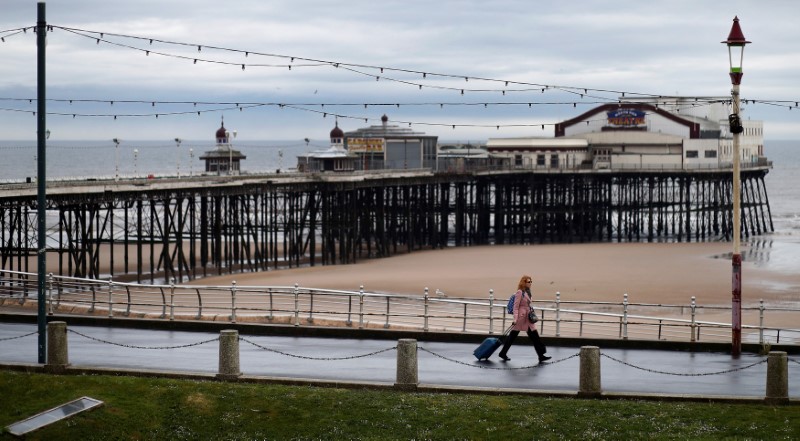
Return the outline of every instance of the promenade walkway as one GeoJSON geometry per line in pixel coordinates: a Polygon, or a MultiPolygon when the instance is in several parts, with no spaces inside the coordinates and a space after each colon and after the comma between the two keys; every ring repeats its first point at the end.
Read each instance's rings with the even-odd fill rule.
{"type": "MultiPolygon", "coordinates": [[[[767,357],[744,353],[739,359],[723,353],[628,349],[601,349],[601,384],[603,393],[634,394],[665,394],[671,396],[711,397],[759,399],[765,397],[767,357]]],[[[252,336],[240,334],[240,365],[242,373],[249,377],[267,377],[275,379],[392,385],[396,381],[397,341],[368,339],[268,336],[252,336]]],[[[501,362],[495,354],[489,361],[478,362],[472,354],[475,344],[455,342],[418,342],[418,371],[420,385],[469,390],[501,389],[562,394],[576,393],[579,387],[579,348],[549,346],[550,362],[539,365],[532,347],[523,335],[509,353],[510,362],[501,362]]],[[[68,331],[69,362],[72,367],[78,367],[209,375],[217,374],[219,366],[219,333],[154,330],[88,326],[69,326],[68,331]]],[[[0,323],[0,365],[37,365],[37,324],[17,323],[0,323]]],[[[800,398],[800,356],[789,354],[789,395],[792,400],[800,398]]]]}

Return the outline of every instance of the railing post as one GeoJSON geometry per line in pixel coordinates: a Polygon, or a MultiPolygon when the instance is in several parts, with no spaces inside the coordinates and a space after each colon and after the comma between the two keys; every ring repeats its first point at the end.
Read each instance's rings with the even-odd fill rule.
{"type": "MultiPolygon", "coordinates": [[[[560,337],[560,319],[561,321],[560,314],[560,292],[556,292],[556,315],[555,319],[556,323],[556,330],[555,335],[556,337],[560,337]]],[[[581,321],[581,325],[582,327],[582,323],[581,321]]]]}
{"type": "Polygon", "coordinates": [[[236,323],[236,281],[232,281],[231,290],[230,288],[231,294],[231,321],[232,323],[236,323]]]}
{"type": "Polygon", "coordinates": [[[174,305],[175,285],[175,280],[174,276],[171,280],[170,289],[170,314],[169,319],[170,321],[174,321],[174,309],[175,303],[174,305]]]}
{"type": "Polygon", "coordinates": [[[489,289],[489,333],[490,335],[494,333],[493,328],[493,323],[494,319],[493,315],[494,307],[494,300],[493,289],[489,289]]]}
{"type": "Polygon", "coordinates": [[[269,313],[268,317],[269,321],[274,319],[274,315],[273,313],[274,309],[273,302],[273,292],[272,288],[268,288],[269,302],[269,313]]]}
{"type": "Polygon", "coordinates": [[[389,329],[389,311],[390,313],[389,305],[392,301],[392,297],[390,296],[386,296],[386,321],[383,325],[384,329],[389,329]]]}
{"type": "Polygon", "coordinates": [[[199,288],[196,288],[195,291],[197,296],[198,302],[198,307],[197,311],[196,316],[195,318],[199,320],[202,316],[203,305],[201,293],[199,288]]]}
{"type": "Polygon", "coordinates": [[[601,395],[601,377],[600,356],[599,347],[593,346],[582,346],[580,351],[579,386],[578,397],[597,397],[601,395]]]}
{"type": "Polygon", "coordinates": [[[111,278],[109,278],[108,285],[108,316],[109,318],[113,318],[113,282],[111,278]]]}
{"type": "Polygon", "coordinates": [[[92,296],[91,307],[90,305],[89,311],[90,313],[95,311],[95,306],[97,302],[96,297],[96,287],[93,283],[91,286],[92,296]]]}
{"type": "Polygon", "coordinates": [[[395,388],[405,390],[413,390],[417,388],[418,382],[417,340],[413,339],[399,339],[397,348],[396,379],[395,388]]]}
{"type": "Polygon", "coordinates": [[[425,287],[424,292],[424,318],[423,331],[426,332],[429,330],[428,322],[429,318],[429,291],[428,287],[425,287]]]}
{"type": "Polygon", "coordinates": [[[312,290],[311,292],[309,292],[309,299],[310,304],[309,309],[309,314],[307,320],[308,323],[313,323],[313,319],[314,301],[314,294],[312,290]]]}
{"type": "Polygon", "coordinates": [[[348,307],[347,318],[345,322],[346,326],[352,326],[351,316],[352,314],[352,299],[353,301],[352,295],[348,294],[347,296],[348,302],[348,307]]]}
{"type": "Polygon", "coordinates": [[[233,380],[241,376],[240,365],[239,342],[238,330],[223,330],[220,332],[219,345],[219,365],[217,378],[228,380],[233,380]]]}
{"type": "Polygon", "coordinates": [[[691,304],[690,308],[691,314],[691,323],[690,330],[691,334],[690,339],[691,342],[697,342],[696,321],[696,297],[692,295],[691,300],[691,304]]]}
{"type": "MultiPolygon", "coordinates": [[[[53,274],[54,273],[50,272],[47,277],[47,284],[48,288],[47,292],[47,296],[49,308],[49,315],[53,315],[54,311],[53,310],[53,297],[52,293],[53,289],[53,274]]],[[[59,296],[58,304],[60,305],[60,294],[59,296]]]]}
{"type": "Polygon", "coordinates": [[[771,351],[768,356],[767,365],[766,392],[765,401],[769,404],[781,404],[789,402],[788,391],[788,361],[787,352],[779,351],[771,351]]]}
{"type": "Polygon", "coordinates": [[[124,314],[126,317],[130,317],[132,302],[130,290],[130,286],[125,286],[126,298],[126,310],[124,314]]]}
{"type": "Polygon", "coordinates": [[[464,309],[463,312],[462,331],[462,332],[466,332],[467,317],[468,311],[468,303],[465,302],[463,305],[464,309]]]}
{"type": "Polygon", "coordinates": [[[67,323],[62,321],[54,321],[47,324],[47,363],[45,367],[49,372],[63,372],[69,364],[68,359],[67,323]]]}
{"type": "Polygon", "coordinates": [[[760,299],[759,308],[759,344],[764,346],[764,314],[765,308],[763,299],[760,299]]]}
{"type": "Polygon", "coordinates": [[[628,323],[628,294],[625,292],[623,302],[623,312],[622,335],[622,339],[627,339],[628,337],[627,327],[628,323]]]}
{"type": "Polygon", "coordinates": [[[359,297],[359,329],[362,329],[364,326],[364,289],[363,285],[360,286],[359,297]]]}
{"type": "Polygon", "coordinates": [[[294,287],[294,315],[295,321],[294,325],[297,326],[301,325],[300,324],[299,319],[299,284],[295,282],[294,287]]]}

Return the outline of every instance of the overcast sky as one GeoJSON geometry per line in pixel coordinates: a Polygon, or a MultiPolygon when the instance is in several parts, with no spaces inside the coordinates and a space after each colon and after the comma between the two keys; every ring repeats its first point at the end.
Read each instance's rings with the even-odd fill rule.
{"type": "MultiPolygon", "coordinates": [[[[54,140],[104,140],[114,138],[133,140],[211,139],[224,115],[225,126],[244,140],[326,140],[336,121],[346,131],[379,123],[383,113],[394,123],[453,141],[482,141],[492,137],[553,136],[553,123],[574,117],[604,102],[616,99],[619,93],[694,96],[729,96],[728,57],[724,43],[735,15],[751,45],[746,46],[741,98],[760,101],[746,106],[742,117],[764,121],[766,139],[800,139],[800,108],[791,109],[800,98],[800,34],[798,1],[669,1],[657,2],[583,1],[453,1],[193,0],[150,1],[52,0],[46,2],[46,21],[55,28],[47,35],[47,124],[54,140]]],[[[36,0],[3,0],[0,26],[0,124],[3,140],[36,140],[36,35],[32,32],[16,33],[12,30],[36,25],[36,0]]]]}

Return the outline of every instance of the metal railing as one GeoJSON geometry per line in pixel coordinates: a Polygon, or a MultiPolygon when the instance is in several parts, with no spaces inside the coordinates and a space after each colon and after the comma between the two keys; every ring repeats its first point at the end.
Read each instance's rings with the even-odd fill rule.
{"type": "MultiPolygon", "coordinates": [[[[501,334],[513,321],[506,310],[507,298],[496,299],[491,289],[487,299],[452,298],[437,290],[432,296],[426,288],[422,295],[398,295],[363,291],[363,285],[357,292],[295,286],[238,286],[235,282],[228,286],[186,285],[150,285],[49,275],[46,284],[47,311],[114,316],[157,318],[167,320],[183,319],[262,323],[283,323],[298,326],[347,326],[360,328],[384,328],[484,334],[501,334]]],[[[702,316],[730,316],[730,306],[697,305],[694,297],[686,305],[631,303],[625,293],[622,302],[562,301],[558,292],[554,299],[533,301],[540,318],[538,327],[542,335],[561,337],[584,337],[652,340],[725,342],[730,340],[731,324],[720,320],[700,320],[702,316]]],[[[772,324],[780,316],[798,316],[800,308],[768,306],[761,300],[757,306],[742,307],[743,341],[762,344],[800,344],[800,329],[783,327],[772,324]]],[[[0,305],[33,305],[37,299],[37,277],[35,273],[0,271],[0,305]]]]}

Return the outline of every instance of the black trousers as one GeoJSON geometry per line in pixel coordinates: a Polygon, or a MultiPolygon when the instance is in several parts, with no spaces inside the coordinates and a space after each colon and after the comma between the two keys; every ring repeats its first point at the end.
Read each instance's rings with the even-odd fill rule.
{"type": "MultiPolygon", "coordinates": [[[[538,331],[534,330],[527,330],[527,334],[534,346],[536,352],[540,359],[546,352],[546,347],[542,342],[539,335],[538,331]]],[[[509,349],[512,345],[517,336],[519,335],[520,331],[516,330],[512,330],[506,337],[505,340],[504,345],[499,355],[506,355],[509,349]]]]}

